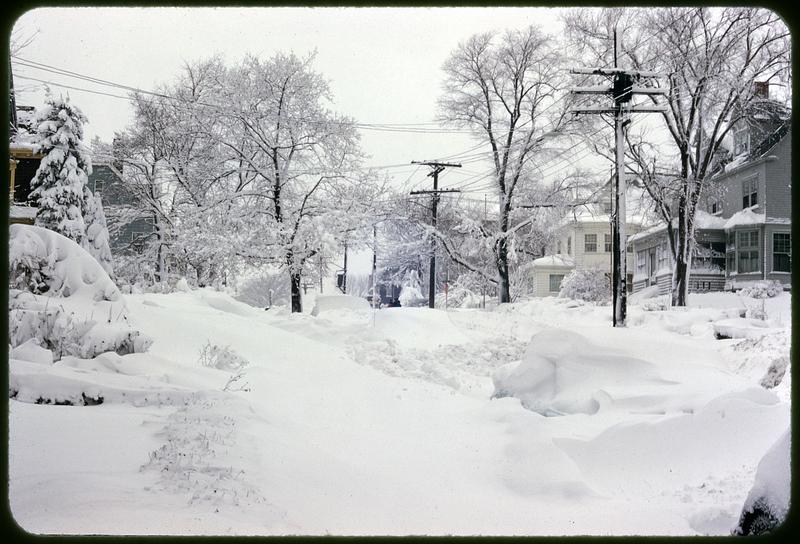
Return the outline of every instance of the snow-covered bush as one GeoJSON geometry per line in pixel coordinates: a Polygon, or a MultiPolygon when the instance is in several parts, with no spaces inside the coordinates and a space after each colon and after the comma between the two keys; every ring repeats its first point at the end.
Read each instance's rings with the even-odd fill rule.
{"type": "Polygon", "coordinates": [[[647,311],[664,311],[670,309],[670,300],[666,297],[657,297],[643,302],[641,306],[642,310],[647,311]]]}
{"type": "Polygon", "coordinates": [[[753,284],[743,288],[739,291],[739,295],[755,299],[763,299],[776,297],[783,292],[783,286],[779,281],[771,280],[763,280],[752,283],[753,284]]]}
{"type": "Polygon", "coordinates": [[[783,523],[788,512],[791,490],[790,485],[792,477],[790,463],[791,441],[790,430],[787,430],[765,455],[758,466],[753,486],[746,500],[737,526],[733,531],[733,535],[756,535],[770,533],[783,523]]]}
{"type": "Polygon", "coordinates": [[[41,346],[52,351],[56,360],[67,354],[89,359],[108,350],[122,354],[145,351],[153,341],[130,327],[127,316],[127,308],[119,290],[98,262],[75,242],[55,232],[39,227],[15,224],[10,226],[9,255],[10,288],[9,295],[9,340],[13,348],[33,338],[41,346]]]}
{"type": "Polygon", "coordinates": [[[284,305],[289,303],[289,283],[285,273],[266,273],[257,277],[251,278],[243,281],[237,289],[236,299],[252,306],[264,308],[270,307],[270,301],[272,305],[284,305]]]}
{"type": "Polygon", "coordinates": [[[609,300],[611,296],[610,285],[609,281],[604,272],[598,269],[575,269],[562,280],[559,297],[564,298],[569,298],[591,302],[599,302],[609,300]]]}
{"type": "Polygon", "coordinates": [[[761,280],[754,283],[743,288],[738,292],[740,296],[747,297],[755,301],[755,305],[744,303],[747,308],[746,317],[764,321],[768,318],[765,302],[767,298],[773,298],[782,293],[783,289],[781,282],[770,280],[761,280]]]}
{"type": "MultiPolygon", "coordinates": [[[[457,308],[480,308],[482,303],[482,295],[473,291],[468,288],[463,286],[457,282],[448,288],[446,300],[448,307],[457,308]]],[[[442,291],[435,296],[435,306],[438,308],[445,308],[445,295],[442,291]]]]}
{"type": "Polygon", "coordinates": [[[202,366],[228,371],[235,372],[239,371],[249,364],[249,361],[237,353],[228,346],[222,346],[213,344],[209,341],[200,349],[199,361],[202,366]]]}

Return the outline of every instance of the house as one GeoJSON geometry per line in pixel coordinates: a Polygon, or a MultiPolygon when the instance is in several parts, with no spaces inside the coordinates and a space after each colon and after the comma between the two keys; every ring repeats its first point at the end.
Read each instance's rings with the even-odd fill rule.
{"type": "MultiPolygon", "coordinates": [[[[739,154],[710,180],[698,206],[695,222],[695,243],[689,277],[689,292],[735,290],[757,280],[777,280],[789,289],[791,281],[791,131],[789,118],[777,123],[771,123],[770,130],[765,130],[765,123],[745,124],[734,131],[734,151],[739,154]]],[[[631,240],[635,254],[634,293],[657,284],[659,295],[668,293],[671,285],[672,255],[667,245],[667,227],[663,223],[634,236],[631,240]]]]}
{"type": "MultiPolygon", "coordinates": [[[[558,229],[553,244],[547,248],[546,255],[533,261],[534,287],[534,295],[540,297],[558,295],[562,279],[574,269],[597,269],[607,273],[610,282],[612,270],[612,249],[611,198],[606,196],[593,203],[574,208],[558,229]]],[[[628,236],[641,230],[643,219],[635,213],[629,213],[626,225],[626,232],[628,236]]],[[[627,272],[628,289],[630,290],[633,281],[632,248],[628,245],[627,272]]],[[[610,189],[610,183],[606,186],[610,189]]]]}
{"type": "Polygon", "coordinates": [[[9,212],[9,223],[33,224],[37,209],[29,200],[31,189],[31,181],[37,172],[42,155],[35,152],[35,148],[32,144],[21,142],[12,142],[9,146],[9,201],[10,205],[9,212]]]}

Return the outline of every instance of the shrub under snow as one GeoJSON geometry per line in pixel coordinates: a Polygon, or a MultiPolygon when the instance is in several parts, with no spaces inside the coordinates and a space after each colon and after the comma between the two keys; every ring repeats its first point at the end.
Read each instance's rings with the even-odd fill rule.
{"type": "Polygon", "coordinates": [[[742,296],[757,299],[763,299],[776,297],[783,292],[783,287],[780,282],[772,280],[755,281],[752,285],[743,288],[738,292],[742,296]]]}
{"type": "Polygon", "coordinates": [[[791,442],[790,430],[787,430],[777,442],[769,450],[758,465],[753,486],[746,500],[737,527],[733,530],[733,535],[756,535],[769,533],[781,525],[786,518],[790,500],[791,469],[790,464],[791,442]]]}
{"type": "Polygon", "coordinates": [[[33,339],[39,346],[52,351],[56,360],[67,354],[90,359],[103,352],[113,351],[121,354],[145,351],[153,341],[130,327],[127,315],[127,308],[119,290],[100,264],[84,249],[73,241],[55,232],[39,227],[15,224],[10,226],[9,253],[9,341],[13,348],[33,339]]]}
{"type": "Polygon", "coordinates": [[[559,297],[575,299],[590,302],[595,302],[606,301],[610,299],[611,295],[609,280],[604,272],[598,269],[575,269],[562,280],[559,297]]]}

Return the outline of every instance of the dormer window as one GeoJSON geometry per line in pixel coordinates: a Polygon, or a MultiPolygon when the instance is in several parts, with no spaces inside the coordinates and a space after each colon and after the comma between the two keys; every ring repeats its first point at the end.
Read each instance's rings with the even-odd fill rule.
{"type": "Polygon", "coordinates": [[[756,176],[746,179],[742,183],[742,206],[744,210],[758,204],[758,178],[756,176]]]}

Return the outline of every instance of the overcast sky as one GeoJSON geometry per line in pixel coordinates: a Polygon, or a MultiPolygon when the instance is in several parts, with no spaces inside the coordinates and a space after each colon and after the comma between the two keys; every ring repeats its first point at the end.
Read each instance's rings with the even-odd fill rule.
{"type": "MultiPolygon", "coordinates": [[[[549,33],[559,30],[558,10],[546,8],[488,8],[40,8],[23,14],[14,27],[17,36],[36,35],[32,43],[18,54],[21,58],[105,80],[148,90],[175,77],[183,63],[219,54],[232,63],[247,53],[268,57],[279,51],[292,51],[301,55],[317,50],[314,68],[330,81],[336,111],[354,117],[359,123],[426,123],[434,120],[437,100],[441,92],[443,62],[459,43],[475,33],[524,27],[530,24],[542,25],[549,33]]],[[[362,131],[362,143],[374,166],[437,158],[465,151],[477,143],[465,134],[429,134],[362,131]]],[[[54,91],[64,90],[87,116],[86,139],[90,140],[96,135],[107,142],[131,121],[131,109],[128,101],[51,85],[54,91]]],[[[113,94],[126,94],[125,91],[18,65],[12,66],[20,103],[36,106],[44,99],[42,84],[16,76],[25,76],[113,94]]],[[[447,173],[453,182],[472,176],[482,168],[476,165],[447,173]]],[[[403,182],[416,168],[409,167],[388,170],[403,182]]],[[[426,177],[423,169],[417,171],[413,179],[426,177]]]]}

